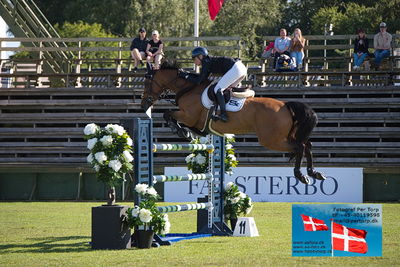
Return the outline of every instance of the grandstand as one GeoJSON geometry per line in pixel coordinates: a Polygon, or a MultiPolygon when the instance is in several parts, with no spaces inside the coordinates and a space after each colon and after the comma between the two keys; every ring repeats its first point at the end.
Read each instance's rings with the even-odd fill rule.
{"type": "MultiPolygon", "coordinates": [[[[13,48],[1,48],[13,51],[41,52],[58,50],[75,54],[73,59],[60,59],[59,66],[67,66],[57,73],[47,72],[40,67],[48,60],[39,53],[37,59],[24,62],[20,60],[2,60],[2,66],[8,65],[12,71],[0,74],[3,83],[0,92],[0,199],[102,199],[106,190],[95,181],[94,175],[86,162],[88,152],[83,136],[83,126],[92,122],[103,125],[137,117],[146,117],[140,107],[140,99],[143,88],[144,72],[132,73],[128,52],[130,39],[91,38],[81,39],[49,38],[13,38],[14,41],[43,43],[37,46],[13,48]],[[114,52],[115,58],[94,59],[85,57],[85,52],[91,51],[114,52]],[[93,42],[118,42],[116,47],[85,47],[82,43],[93,42]],[[67,47],[58,47],[43,45],[47,42],[77,44],[67,47]]],[[[394,52],[383,70],[354,72],[348,70],[349,55],[342,56],[344,64],[333,67],[338,59],[334,57],[330,69],[316,70],[311,66],[319,64],[318,59],[310,56],[309,71],[288,73],[276,73],[255,61],[245,61],[249,66],[249,78],[244,82],[253,84],[257,96],[272,97],[287,101],[296,100],[307,103],[318,112],[319,122],[312,136],[313,148],[316,166],[355,167],[364,167],[365,200],[399,200],[398,180],[400,175],[400,96],[398,58],[394,52]],[[374,195],[369,192],[376,189],[374,195]]],[[[240,56],[242,48],[239,37],[166,38],[167,54],[177,58],[189,69],[187,54],[196,38],[202,44],[210,46],[215,54],[240,56]]],[[[258,145],[256,135],[237,135],[235,145],[240,166],[292,166],[284,153],[269,151],[258,145]]],[[[184,141],[173,135],[161,117],[163,112],[174,107],[168,100],[162,100],[153,111],[156,143],[179,143],[184,141]]],[[[165,166],[185,165],[184,159],[186,154],[179,152],[171,152],[155,159],[156,169],[160,170],[165,166]]],[[[329,45],[329,49],[352,49],[347,47],[329,45]]],[[[11,40],[3,37],[0,42],[6,42],[11,40]]],[[[354,36],[343,36],[346,41],[354,36]]],[[[329,56],[321,60],[330,62],[329,56]]],[[[395,35],[397,41],[400,35],[395,35]]],[[[308,49],[313,49],[310,43],[308,49]]]]}

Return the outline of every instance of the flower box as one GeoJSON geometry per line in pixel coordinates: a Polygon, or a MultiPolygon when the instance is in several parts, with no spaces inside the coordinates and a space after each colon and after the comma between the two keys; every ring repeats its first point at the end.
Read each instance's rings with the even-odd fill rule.
{"type": "Polygon", "coordinates": [[[93,249],[125,249],[131,247],[131,231],[129,227],[123,222],[128,206],[111,205],[103,205],[105,206],[92,207],[92,240],[91,244],[93,249]]]}

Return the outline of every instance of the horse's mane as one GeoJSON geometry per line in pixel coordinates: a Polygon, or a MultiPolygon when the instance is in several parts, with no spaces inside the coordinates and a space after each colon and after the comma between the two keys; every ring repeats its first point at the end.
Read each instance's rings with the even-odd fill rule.
{"type": "Polygon", "coordinates": [[[169,59],[165,59],[162,64],[161,63],[160,69],[175,69],[177,70],[181,68],[180,64],[175,60],[169,59]]]}

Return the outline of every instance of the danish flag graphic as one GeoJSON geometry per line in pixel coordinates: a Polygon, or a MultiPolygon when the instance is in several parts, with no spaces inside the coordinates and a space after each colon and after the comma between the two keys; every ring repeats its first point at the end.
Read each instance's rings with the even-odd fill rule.
{"type": "Polygon", "coordinates": [[[365,240],[367,233],[365,230],[361,230],[357,229],[349,228],[343,225],[332,222],[332,248],[335,250],[347,251],[352,252],[361,253],[365,254],[368,250],[368,246],[366,240],[365,240]]]}
{"type": "Polygon", "coordinates": [[[323,220],[321,220],[314,218],[313,217],[301,214],[304,226],[304,230],[307,231],[327,231],[328,229],[328,227],[323,220]]]}

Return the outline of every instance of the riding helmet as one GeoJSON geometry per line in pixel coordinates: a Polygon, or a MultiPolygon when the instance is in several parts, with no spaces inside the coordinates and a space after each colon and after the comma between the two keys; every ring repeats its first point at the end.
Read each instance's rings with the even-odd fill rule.
{"type": "Polygon", "coordinates": [[[193,49],[192,54],[192,58],[194,58],[200,55],[207,56],[208,54],[208,52],[206,48],[202,47],[195,47],[197,48],[193,49]]]}

